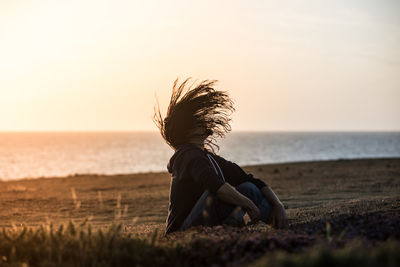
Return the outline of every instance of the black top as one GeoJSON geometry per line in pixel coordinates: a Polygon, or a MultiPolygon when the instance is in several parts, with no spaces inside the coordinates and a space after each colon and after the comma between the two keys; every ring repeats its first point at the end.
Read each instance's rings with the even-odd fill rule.
{"type": "Polygon", "coordinates": [[[179,147],[171,158],[168,164],[168,171],[172,174],[170,188],[169,206],[166,231],[168,233],[179,230],[185,219],[192,209],[204,191],[207,190],[212,193],[216,193],[225,182],[216,172],[207,155],[209,153],[217,162],[223,173],[225,180],[234,187],[244,182],[250,182],[254,184],[260,189],[267,185],[262,180],[255,178],[251,174],[247,174],[236,164],[226,160],[221,157],[211,153],[202,150],[196,146],[191,144],[187,144],[179,147]]]}

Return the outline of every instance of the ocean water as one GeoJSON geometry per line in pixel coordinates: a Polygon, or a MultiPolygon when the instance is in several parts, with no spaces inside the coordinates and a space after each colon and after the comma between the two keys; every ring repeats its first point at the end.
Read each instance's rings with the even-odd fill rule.
{"type": "MultiPolygon", "coordinates": [[[[155,171],[166,171],[166,165],[173,152],[163,141],[157,132],[120,132],[86,133],[70,132],[68,133],[0,133],[0,180],[9,180],[22,178],[55,177],[79,174],[119,174],[155,171]]],[[[218,153],[224,157],[241,165],[319,160],[388,157],[400,157],[400,132],[263,132],[257,133],[239,132],[233,132],[228,135],[226,139],[219,140],[220,149],[218,153]]]]}

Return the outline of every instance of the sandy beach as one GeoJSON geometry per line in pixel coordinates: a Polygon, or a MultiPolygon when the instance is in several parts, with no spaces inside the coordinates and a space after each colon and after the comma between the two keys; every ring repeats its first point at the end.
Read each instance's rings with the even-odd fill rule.
{"type": "Polygon", "coordinates": [[[240,228],[227,226],[195,227],[186,231],[163,235],[167,212],[170,175],[166,172],[108,176],[100,175],[78,175],[74,177],[26,179],[16,181],[0,182],[0,225],[3,229],[0,236],[0,264],[28,264],[34,266],[160,266],[270,266],[310,266],[340,266],[344,262],[353,263],[349,266],[396,266],[399,261],[398,254],[400,235],[400,158],[390,158],[272,164],[244,167],[245,170],[266,181],[277,193],[286,207],[290,224],[289,229],[277,230],[261,222],[240,228]]]}
{"type": "MultiPolygon", "coordinates": [[[[59,178],[42,178],[0,182],[0,227],[25,226],[35,226],[51,222],[56,225],[70,221],[79,222],[89,219],[94,227],[104,227],[115,221],[123,223],[127,232],[148,233],[157,228],[163,232],[167,211],[170,176],[166,171],[160,173],[145,173],[126,175],[81,175],[59,178]]],[[[276,192],[286,206],[291,227],[323,219],[327,219],[345,214],[360,214],[368,212],[386,212],[399,216],[400,204],[400,159],[362,159],[358,160],[342,160],[261,165],[244,167],[244,169],[267,182],[276,192]]]]}

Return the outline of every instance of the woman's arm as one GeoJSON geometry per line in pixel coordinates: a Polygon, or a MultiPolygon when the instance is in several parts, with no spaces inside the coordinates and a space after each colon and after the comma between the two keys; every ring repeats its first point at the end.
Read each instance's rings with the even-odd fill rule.
{"type": "Polygon", "coordinates": [[[279,199],[269,186],[264,186],[261,190],[262,194],[271,205],[271,212],[269,218],[270,223],[275,227],[280,228],[287,228],[288,226],[288,221],[286,213],[283,205],[279,199]]]}
{"type": "Polygon", "coordinates": [[[223,201],[236,206],[240,206],[245,211],[246,211],[251,219],[252,223],[253,223],[257,222],[260,218],[260,212],[257,206],[249,199],[238,191],[228,183],[224,183],[218,190],[216,194],[218,198],[219,198],[223,201]]]}

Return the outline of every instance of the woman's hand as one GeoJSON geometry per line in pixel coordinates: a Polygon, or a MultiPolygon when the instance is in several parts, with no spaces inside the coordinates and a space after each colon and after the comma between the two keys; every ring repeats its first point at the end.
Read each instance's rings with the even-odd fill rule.
{"type": "Polygon", "coordinates": [[[267,186],[266,186],[261,189],[262,193],[266,200],[270,203],[271,207],[271,211],[269,216],[268,221],[273,227],[280,228],[287,228],[288,226],[288,219],[283,205],[272,189],[267,186]]]}
{"type": "Polygon", "coordinates": [[[268,220],[270,224],[274,227],[279,229],[282,228],[287,228],[288,226],[288,220],[283,204],[279,203],[271,206],[271,211],[268,220]]]}
{"type": "Polygon", "coordinates": [[[260,220],[260,211],[258,207],[250,200],[249,200],[247,204],[244,208],[245,212],[247,212],[251,220],[251,224],[255,223],[260,220]]]}

